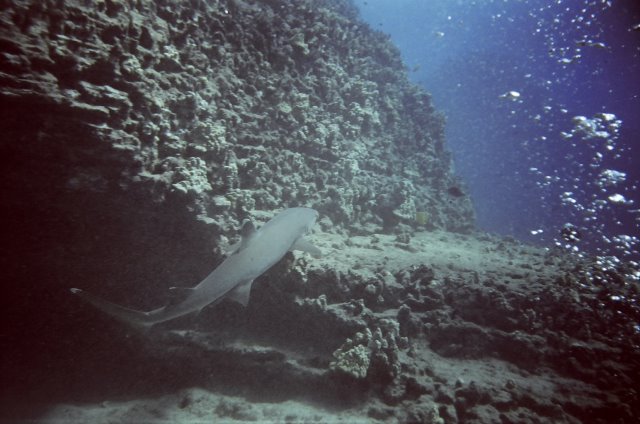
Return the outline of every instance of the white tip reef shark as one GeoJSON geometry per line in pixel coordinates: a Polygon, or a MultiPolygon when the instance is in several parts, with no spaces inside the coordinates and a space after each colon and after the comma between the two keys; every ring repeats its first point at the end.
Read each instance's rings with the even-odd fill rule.
{"type": "Polygon", "coordinates": [[[147,327],[201,310],[208,305],[227,297],[247,306],[253,281],[275,264],[290,250],[303,250],[315,257],[321,256],[321,251],[303,237],[314,226],[319,213],[313,209],[300,207],[287,209],[279,213],[257,230],[251,220],[245,220],[240,230],[241,236],[240,242],[232,246],[229,256],[203,280],[193,288],[171,288],[172,292],[178,293],[174,301],[163,307],[148,312],[134,310],[109,302],[78,288],[71,288],[70,291],[100,310],[119,320],[137,327],[147,327]]]}

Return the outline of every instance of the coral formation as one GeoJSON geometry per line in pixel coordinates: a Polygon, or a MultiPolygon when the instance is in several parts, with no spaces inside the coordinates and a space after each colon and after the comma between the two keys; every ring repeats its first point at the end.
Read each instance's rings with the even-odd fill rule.
{"type": "Polygon", "coordinates": [[[366,377],[371,360],[371,353],[368,347],[362,344],[358,344],[363,337],[361,333],[357,333],[354,340],[348,339],[333,355],[335,359],[330,364],[328,368],[342,372],[357,378],[362,378],[366,377]]]}

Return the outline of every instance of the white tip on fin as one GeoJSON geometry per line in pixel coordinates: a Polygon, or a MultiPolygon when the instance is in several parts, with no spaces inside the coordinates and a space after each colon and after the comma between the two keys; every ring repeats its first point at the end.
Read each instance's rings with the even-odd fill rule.
{"type": "Polygon", "coordinates": [[[240,232],[241,240],[234,244],[230,246],[226,253],[230,255],[237,253],[243,250],[248,244],[252,237],[256,234],[256,230],[255,226],[251,220],[245,219],[241,227],[240,232]]]}

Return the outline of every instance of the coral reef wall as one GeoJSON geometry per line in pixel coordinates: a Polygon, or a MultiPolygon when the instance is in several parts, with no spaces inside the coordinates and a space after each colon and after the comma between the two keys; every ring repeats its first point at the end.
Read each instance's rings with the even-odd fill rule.
{"type": "Polygon", "coordinates": [[[317,208],[336,225],[357,230],[372,224],[390,231],[400,224],[416,225],[416,211],[425,212],[429,226],[457,231],[471,230],[474,216],[467,196],[451,196],[447,190],[458,185],[452,173],[450,157],[444,146],[443,117],[433,110],[429,95],[409,83],[399,54],[387,38],[358,21],[356,10],[348,2],[289,0],[260,1],[80,0],[72,1],[12,1],[0,13],[0,92],[3,159],[16,158],[10,166],[9,191],[27,189],[18,181],[39,179],[28,190],[61,193],[67,201],[88,195],[95,202],[112,203],[115,198],[127,198],[111,213],[118,214],[135,198],[134,207],[188,208],[193,214],[225,231],[253,209],[271,210],[301,204],[317,208]]]}

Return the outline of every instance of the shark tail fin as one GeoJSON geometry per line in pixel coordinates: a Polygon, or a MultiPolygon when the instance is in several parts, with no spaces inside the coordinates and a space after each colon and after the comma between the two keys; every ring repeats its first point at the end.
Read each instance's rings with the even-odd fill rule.
{"type": "Polygon", "coordinates": [[[154,323],[158,322],[153,315],[161,311],[162,308],[148,312],[139,311],[127,308],[105,300],[80,289],[76,288],[71,288],[70,291],[98,309],[115,318],[120,321],[133,326],[139,329],[145,329],[150,328],[154,323]]]}

